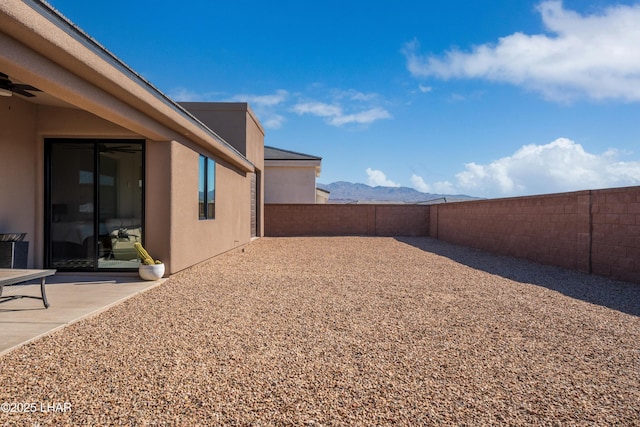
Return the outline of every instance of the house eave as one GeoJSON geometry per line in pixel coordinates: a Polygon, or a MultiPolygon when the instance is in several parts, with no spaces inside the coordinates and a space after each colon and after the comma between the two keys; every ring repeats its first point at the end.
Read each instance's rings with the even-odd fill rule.
{"type": "Polygon", "coordinates": [[[283,159],[273,160],[265,159],[264,164],[265,168],[268,167],[275,167],[298,168],[314,168],[316,178],[319,177],[321,172],[321,161],[317,160],[283,159]]]}
{"type": "Polygon", "coordinates": [[[265,166],[278,167],[303,167],[310,168],[308,167],[320,168],[321,161],[317,160],[301,160],[281,159],[275,160],[265,159],[265,166]]]}
{"type": "Polygon", "coordinates": [[[19,75],[30,84],[76,107],[97,115],[151,139],[160,140],[174,140],[186,139],[213,152],[245,172],[254,172],[255,166],[240,153],[186,110],[156,88],[45,2],[34,0],[11,0],[0,3],[0,45],[5,47],[0,52],[0,71],[19,75]]]}

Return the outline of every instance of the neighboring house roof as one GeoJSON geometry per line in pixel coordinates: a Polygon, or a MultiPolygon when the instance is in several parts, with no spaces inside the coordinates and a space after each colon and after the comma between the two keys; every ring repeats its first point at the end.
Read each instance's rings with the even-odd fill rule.
{"type": "Polygon", "coordinates": [[[190,139],[199,145],[215,150],[217,154],[246,171],[252,171],[256,168],[249,160],[190,113],[155,87],[44,1],[34,0],[0,2],[0,32],[11,36],[0,40],[8,55],[0,58],[0,71],[37,88],[58,99],[76,107],[97,115],[154,140],[174,140],[177,134],[190,139]],[[35,65],[34,52],[49,61],[35,65]]]}
{"type": "Polygon", "coordinates": [[[320,175],[321,169],[321,157],[306,154],[282,149],[269,146],[264,146],[264,162],[265,166],[278,167],[311,167],[315,168],[315,174],[317,178],[320,175]]]}
{"type": "Polygon", "coordinates": [[[310,160],[321,161],[323,158],[306,154],[277,148],[269,146],[264,146],[264,160],[310,160]]]}

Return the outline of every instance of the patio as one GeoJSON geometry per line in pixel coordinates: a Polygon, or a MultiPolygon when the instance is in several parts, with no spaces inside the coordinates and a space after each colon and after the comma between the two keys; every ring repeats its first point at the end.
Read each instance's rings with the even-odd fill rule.
{"type": "MultiPolygon", "coordinates": [[[[640,417],[640,286],[459,247],[427,238],[320,237],[316,238],[266,238],[183,271],[151,290],[0,356],[0,402],[33,402],[39,405],[69,404],[69,411],[0,412],[0,422],[48,425],[250,425],[494,425],[635,425],[640,417]]],[[[50,300],[55,307],[53,284],[50,300]]]]}
{"type": "MultiPolygon", "coordinates": [[[[47,278],[46,291],[50,307],[45,309],[41,301],[32,299],[20,299],[0,304],[0,355],[9,352],[18,346],[89,316],[94,315],[125,299],[157,285],[163,281],[151,282],[140,281],[137,276],[120,274],[91,276],[76,274],[58,273],[47,278]]],[[[27,295],[40,296],[39,281],[33,284],[7,287],[4,288],[3,295],[27,295]]]]}

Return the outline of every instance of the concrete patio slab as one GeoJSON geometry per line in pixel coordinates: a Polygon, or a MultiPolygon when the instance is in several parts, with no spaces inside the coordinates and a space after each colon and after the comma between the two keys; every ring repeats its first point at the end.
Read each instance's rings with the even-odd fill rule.
{"type": "MultiPolygon", "coordinates": [[[[39,337],[51,333],[60,328],[105,310],[114,305],[131,297],[161,284],[165,279],[154,281],[141,281],[137,275],[121,274],[99,275],[85,275],[59,273],[47,279],[46,292],[50,306],[47,310],[43,306],[42,301],[29,298],[17,299],[0,304],[0,356],[39,337]]],[[[2,295],[25,295],[40,296],[39,280],[26,285],[5,287],[2,295]]]]}

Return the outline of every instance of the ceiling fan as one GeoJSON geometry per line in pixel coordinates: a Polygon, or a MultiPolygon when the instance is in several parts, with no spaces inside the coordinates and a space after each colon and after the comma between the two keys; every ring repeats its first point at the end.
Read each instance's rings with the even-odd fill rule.
{"type": "Polygon", "coordinates": [[[28,91],[41,91],[41,90],[29,85],[23,84],[17,84],[12,82],[6,74],[0,72],[0,96],[10,96],[14,93],[27,97],[32,97],[36,96],[28,91]]]}

